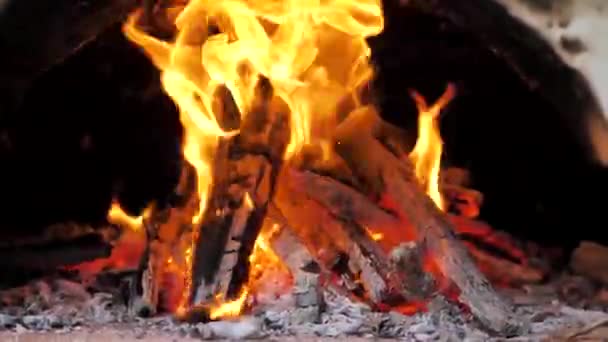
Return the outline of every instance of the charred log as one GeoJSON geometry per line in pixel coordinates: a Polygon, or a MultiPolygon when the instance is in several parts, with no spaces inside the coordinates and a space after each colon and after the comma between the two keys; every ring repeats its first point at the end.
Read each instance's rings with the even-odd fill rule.
{"type": "Polygon", "coordinates": [[[281,167],[284,154],[288,141],[288,109],[285,103],[274,95],[270,83],[262,79],[257,87],[258,94],[257,101],[242,122],[239,134],[221,141],[215,156],[213,184],[207,206],[195,242],[195,251],[192,272],[192,285],[189,302],[190,306],[199,306],[212,303],[218,297],[226,301],[237,299],[248,277],[249,271],[248,260],[266,215],[268,205],[274,196],[276,180],[281,167]]]}

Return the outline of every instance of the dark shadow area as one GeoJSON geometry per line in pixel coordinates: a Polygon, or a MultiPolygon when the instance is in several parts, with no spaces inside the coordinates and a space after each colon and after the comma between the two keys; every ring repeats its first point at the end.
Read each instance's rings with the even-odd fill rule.
{"type": "Polygon", "coordinates": [[[0,148],[0,178],[2,217],[2,225],[8,229],[36,231],[51,223],[66,220],[97,223],[103,222],[112,197],[116,195],[129,211],[136,213],[151,200],[163,201],[171,191],[179,175],[181,125],[174,104],[161,90],[158,72],[145,55],[127,41],[118,26],[65,62],[44,75],[26,95],[24,108],[11,121],[2,123],[3,144],[0,148]]]}
{"type": "MultiPolygon", "coordinates": [[[[475,188],[484,193],[486,198],[481,217],[497,228],[540,242],[571,246],[581,239],[593,239],[608,243],[608,234],[600,225],[603,219],[603,202],[594,199],[604,194],[608,184],[608,172],[592,164],[575,138],[576,134],[551,108],[524,87],[512,70],[467,35],[435,19],[397,9],[387,9],[387,25],[384,34],[371,40],[374,60],[379,71],[375,86],[377,97],[386,119],[415,132],[417,114],[407,89],[416,89],[430,100],[440,96],[449,80],[457,85],[458,96],[450,105],[442,119],[442,132],[445,142],[445,164],[468,168],[472,172],[475,188]]],[[[179,174],[181,128],[175,107],[161,89],[157,71],[140,51],[128,42],[117,27],[44,76],[27,95],[24,107],[12,122],[2,122],[0,153],[0,184],[3,227],[32,233],[51,223],[66,220],[96,223],[103,221],[113,195],[118,195],[122,203],[134,214],[152,200],[165,201],[176,183],[179,174]]]]}

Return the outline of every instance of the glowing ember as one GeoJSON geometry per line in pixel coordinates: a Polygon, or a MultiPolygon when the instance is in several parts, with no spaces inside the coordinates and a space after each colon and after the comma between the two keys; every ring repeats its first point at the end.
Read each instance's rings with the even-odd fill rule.
{"type": "Polygon", "coordinates": [[[445,210],[443,198],[439,190],[439,177],[442,148],[443,143],[439,131],[438,118],[441,111],[455,95],[455,88],[451,83],[447,88],[445,92],[436,103],[429,107],[424,97],[412,90],[412,96],[416,103],[419,112],[418,125],[418,138],[410,157],[414,164],[417,178],[425,188],[426,192],[440,209],[445,210]]]}
{"type": "Polygon", "coordinates": [[[368,227],[364,227],[367,233],[374,241],[378,241],[382,240],[384,236],[383,233],[378,233],[374,232],[368,227]]]}

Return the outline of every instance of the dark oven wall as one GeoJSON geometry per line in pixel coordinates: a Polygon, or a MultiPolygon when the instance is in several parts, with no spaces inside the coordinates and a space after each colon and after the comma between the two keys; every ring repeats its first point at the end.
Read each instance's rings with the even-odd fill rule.
{"type": "Polygon", "coordinates": [[[146,56],[124,39],[120,27],[116,26],[60,65],[44,74],[26,94],[23,107],[17,113],[2,121],[2,142],[0,149],[2,204],[3,212],[1,226],[13,231],[36,232],[49,223],[67,220],[96,223],[103,222],[112,196],[118,194],[126,209],[134,214],[151,200],[164,200],[171,191],[179,175],[181,127],[176,110],[171,100],[162,92],[158,72],[146,56]]]}
{"type": "Polygon", "coordinates": [[[554,109],[525,87],[513,70],[470,36],[439,20],[411,11],[389,8],[386,12],[386,28],[381,36],[372,40],[373,56],[379,71],[375,87],[385,118],[415,133],[417,112],[408,94],[408,88],[417,89],[430,99],[439,97],[448,81],[456,83],[458,95],[441,117],[441,133],[444,140],[444,164],[464,167],[472,172],[474,187],[484,193],[486,199],[480,216],[497,228],[539,241],[564,245],[575,245],[579,239],[591,239],[608,242],[608,230],[602,226],[605,220],[603,196],[608,188],[608,172],[595,164],[584,147],[578,144],[576,128],[563,120],[554,109]]]}

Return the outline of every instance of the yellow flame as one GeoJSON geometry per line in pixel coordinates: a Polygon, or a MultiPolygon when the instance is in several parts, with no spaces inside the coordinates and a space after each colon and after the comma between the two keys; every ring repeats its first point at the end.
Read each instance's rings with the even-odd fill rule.
{"type": "Polygon", "coordinates": [[[113,201],[109,210],[107,216],[108,221],[114,224],[120,225],[122,227],[126,227],[134,231],[140,231],[143,226],[144,219],[148,217],[151,211],[151,206],[145,209],[142,215],[136,217],[128,215],[120,206],[117,201],[113,201]]]}
{"type": "Polygon", "coordinates": [[[243,308],[246,300],[249,293],[249,289],[245,286],[241,291],[238,298],[234,300],[222,303],[221,299],[216,299],[220,304],[211,308],[209,313],[209,317],[214,320],[222,318],[233,317],[239,316],[243,308]]]}
{"type": "Polygon", "coordinates": [[[421,95],[416,92],[411,92],[416,104],[419,112],[418,123],[418,137],[414,149],[409,155],[415,166],[415,171],[417,179],[423,184],[428,195],[441,210],[445,210],[443,198],[439,190],[439,178],[440,166],[443,143],[440,134],[438,120],[439,115],[441,111],[455,95],[455,89],[453,85],[449,84],[444,93],[430,108],[427,104],[426,101],[421,95]]]}

